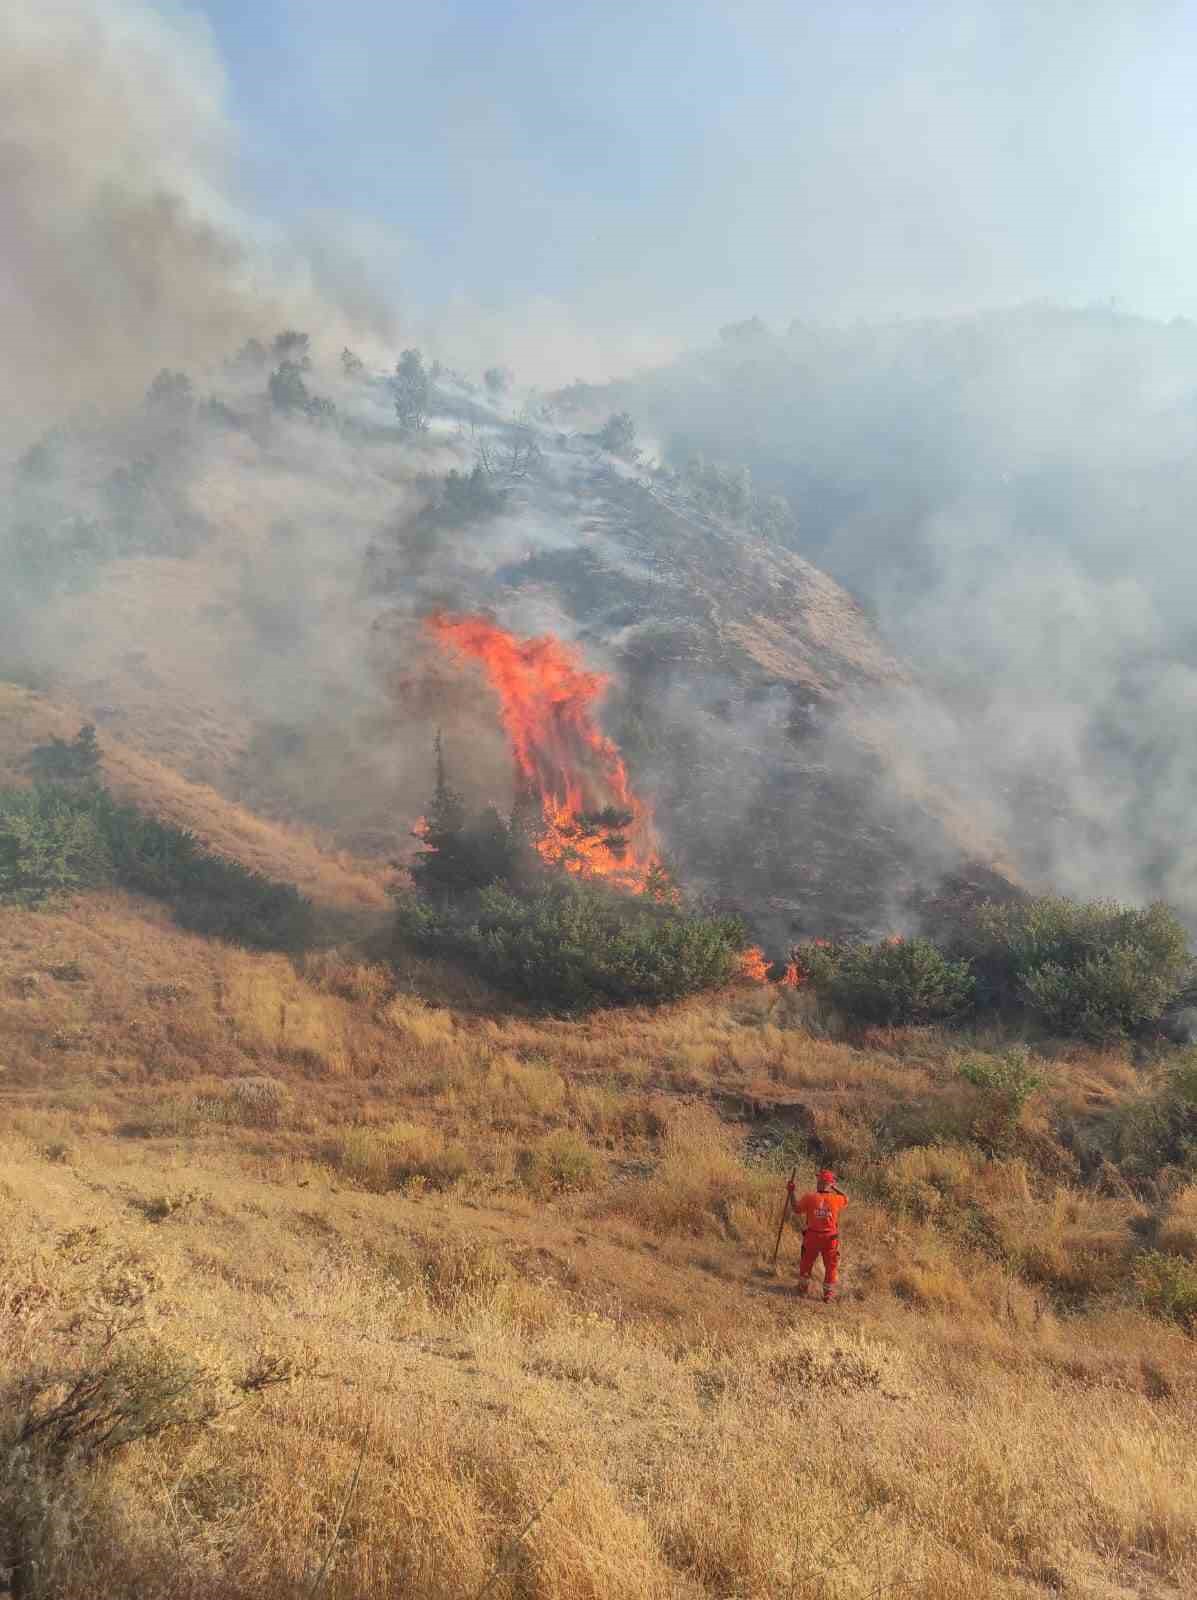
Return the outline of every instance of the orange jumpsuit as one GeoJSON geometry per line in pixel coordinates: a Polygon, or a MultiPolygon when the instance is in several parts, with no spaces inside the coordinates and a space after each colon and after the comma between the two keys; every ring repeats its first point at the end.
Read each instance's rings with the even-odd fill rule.
{"type": "Polygon", "coordinates": [[[823,1297],[825,1302],[833,1300],[837,1290],[839,1257],[838,1226],[839,1214],[847,1203],[846,1197],[835,1192],[809,1192],[793,1199],[793,1207],[803,1226],[803,1237],[799,1268],[799,1294],[804,1296],[808,1293],[815,1261],[821,1256],[824,1264],[823,1297]]]}

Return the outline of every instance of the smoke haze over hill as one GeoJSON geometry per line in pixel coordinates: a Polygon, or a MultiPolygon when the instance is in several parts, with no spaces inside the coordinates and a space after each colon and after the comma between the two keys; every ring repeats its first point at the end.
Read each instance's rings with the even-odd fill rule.
{"type": "Polygon", "coordinates": [[[1170,896],[1197,911],[1197,868],[1185,821],[1196,781],[1197,641],[1190,614],[1197,562],[1188,524],[1197,419],[1197,327],[1181,320],[1165,325],[1106,311],[1073,312],[1042,306],[973,318],[832,332],[797,325],[780,337],[752,325],[730,330],[717,347],[613,392],[608,400],[636,408],[678,463],[697,452],[751,463],[762,486],[786,490],[800,509],[796,546],[849,587],[935,691],[935,702],[904,702],[898,709],[905,737],[938,771],[970,786],[977,813],[1027,868],[1078,892],[1170,896]]]}
{"type": "MultiPolygon", "coordinates": [[[[897,153],[830,217],[793,287],[803,319],[781,334],[744,321],[710,347],[670,360],[680,332],[637,266],[616,300],[575,276],[512,284],[535,207],[510,125],[492,108],[495,184],[477,207],[492,229],[493,297],[473,273],[484,252],[471,233],[452,257],[472,264],[431,295],[423,246],[410,250],[387,199],[374,219],[356,215],[363,171],[345,163],[346,216],[337,218],[323,165],[344,127],[331,93],[360,55],[305,60],[312,117],[327,119],[328,148],[311,157],[316,206],[288,213],[262,194],[263,130],[247,122],[244,42],[219,4],[202,12],[122,0],[79,0],[51,11],[22,0],[0,20],[0,371],[7,399],[0,447],[11,482],[0,516],[0,667],[64,689],[157,754],[267,810],[301,815],[386,854],[427,793],[431,731],[443,719],[474,799],[510,800],[511,757],[478,682],[437,658],[422,623],[433,608],[490,612],[517,634],[557,633],[613,678],[605,715],[660,819],[666,846],[698,884],[747,904],[779,940],[790,925],[889,926],[913,883],[972,853],[1073,892],[1170,897],[1197,920],[1197,861],[1187,819],[1196,779],[1197,639],[1188,615],[1197,559],[1187,527],[1197,422],[1197,330],[1188,322],[1038,305],[998,313],[958,308],[1036,280],[1064,292],[1092,281],[1026,270],[1047,191],[1023,209],[1005,268],[949,293],[942,272],[980,257],[979,197],[943,216],[970,248],[963,257],[912,235],[895,256],[908,298],[853,280],[878,317],[848,329],[833,322],[849,305],[820,290],[856,252],[851,227],[882,189],[898,207],[897,153]],[[440,371],[430,389],[428,432],[403,434],[384,374],[411,344],[465,371],[440,371]],[[523,441],[535,443],[535,470],[508,473],[486,514],[447,514],[443,483],[523,441]],[[269,341],[288,326],[311,333],[296,406],[270,397],[285,351],[269,341]],[[595,442],[605,415],[626,406],[639,426],[644,455],[621,460],[595,442]],[[596,382],[649,361],[636,377],[547,399],[532,384],[577,374],[596,382]],[[187,373],[190,388],[146,390],[162,367],[187,373]],[[958,314],[901,322],[890,313],[939,304],[958,314]],[[515,364],[516,380],[480,385],[483,367],[515,364]],[[341,367],[345,343],[366,358],[360,374],[341,367]]],[[[1089,11],[1090,95],[1129,40],[1129,85],[1157,58],[1150,28],[1115,5],[1089,11]]],[[[451,85],[439,110],[411,89],[410,148],[422,150],[464,103],[455,20],[412,41],[412,62],[442,54],[451,85]]],[[[915,30],[930,58],[974,74],[994,22],[978,7],[966,27],[915,30]]],[[[270,105],[320,26],[306,14],[257,77],[270,105]]],[[[809,201],[856,168],[830,134],[802,183],[809,201]]],[[[1073,36],[1079,10],[1011,42],[1008,67],[1073,36]]],[[[943,129],[963,115],[958,99],[905,78],[904,94],[943,129]]],[[[779,23],[768,6],[746,8],[741,39],[749,56],[779,23]]],[[[719,311],[720,295],[676,267],[675,298],[719,311]]],[[[993,215],[1009,200],[1013,167],[990,153],[993,215]]],[[[1049,66],[1027,113],[1057,131],[1064,113],[1046,114],[1049,66]]],[[[866,120],[869,139],[894,111],[895,79],[866,120]]],[[[1133,277],[1124,240],[1102,257],[1119,282],[1133,277]]],[[[411,178],[414,216],[427,212],[431,183],[411,178]]],[[[560,202],[560,237],[577,239],[578,212],[560,202]]],[[[772,153],[741,191],[752,211],[772,153]]],[[[846,128],[839,92],[827,102],[827,129],[846,128]]],[[[559,22],[545,38],[549,56],[574,36],[559,22]]],[[[684,71],[706,73],[710,33],[684,71]]],[[[841,50],[862,22],[849,7],[841,50]]]]}

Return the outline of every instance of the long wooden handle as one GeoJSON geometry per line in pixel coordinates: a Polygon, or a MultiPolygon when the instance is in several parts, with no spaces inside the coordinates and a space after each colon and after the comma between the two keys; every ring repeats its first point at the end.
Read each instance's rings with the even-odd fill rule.
{"type": "MultiPolygon", "coordinates": [[[[790,1193],[787,1188],[786,1196],[776,1238],[771,1265],[776,1266],[781,1239],[790,1208],[790,1193]]],[[[792,1172],[790,1183],[796,1181],[796,1165],[792,1172]]]]}

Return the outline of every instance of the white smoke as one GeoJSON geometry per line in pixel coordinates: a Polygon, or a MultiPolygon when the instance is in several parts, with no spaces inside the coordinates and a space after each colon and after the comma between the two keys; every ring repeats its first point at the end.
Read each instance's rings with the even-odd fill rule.
{"type": "MultiPolygon", "coordinates": [[[[94,403],[109,405],[136,397],[159,368],[200,366],[265,327],[310,323],[316,314],[331,337],[352,320],[316,292],[311,268],[301,261],[279,271],[280,241],[249,219],[236,200],[237,150],[226,107],[224,73],[204,22],[178,11],[167,15],[140,0],[10,0],[0,11],[0,373],[5,390],[3,449],[26,445],[39,428],[94,403]]],[[[380,308],[357,299],[352,311],[376,326],[380,308]]]]}

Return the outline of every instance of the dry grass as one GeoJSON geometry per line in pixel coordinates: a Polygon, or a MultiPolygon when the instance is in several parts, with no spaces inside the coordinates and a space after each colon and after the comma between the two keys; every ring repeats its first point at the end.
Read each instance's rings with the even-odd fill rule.
{"type": "MultiPolygon", "coordinates": [[[[1070,1593],[1179,1597],[1197,1584],[1197,1379],[1191,1338],[1139,1310],[1132,1280],[1135,1204],[1068,1186],[1014,1154],[998,1161],[952,1145],[884,1154],[873,1132],[914,1099],[941,1110],[955,1095],[959,1043],[928,1032],[850,1045],[780,1025],[773,997],[751,993],[565,1025],[427,1003],[381,965],[330,951],[301,963],[210,946],[124,896],[32,913],[0,912],[0,1084],[6,1111],[0,1203],[0,1385],[18,1384],[33,1364],[88,1360],[84,1311],[148,1298],[146,1335],[225,1381],[265,1349],[314,1374],[248,1405],[218,1429],[185,1428],[133,1448],[40,1501],[60,1600],[103,1594],[300,1600],[334,1548],[321,1593],[344,1600],[492,1595],[508,1600],[599,1600],[599,1596],[953,1597],[1070,1593]],[[799,1140],[809,1131],[848,1162],[843,1301],[833,1314],[789,1298],[795,1239],[783,1240],[783,1277],[765,1276],[787,1163],[745,1161],[747,1125],[713,1109],[757,1100],[799,1140]],[[362,1471],[333,1549],[333,1536],[359,1460],[362,1471]]],[[[1106,1052],[1052,1062],[1040,1116],[1103,1091],[1108,1108],[1135,1091],[1133,1073],[1106,1052]]],[[[1196,1211],[1193,1189],[1177,1192],[1159,1224],[1160,1248],[1189,1252],[1196,1211]]]]}
{"type": "Polygon", "coordinates": [[[1177,1192],[1171,1199],[1157,1234],[1156,1243],[1160,1250],[1197,1262],[1197,1184],[1190,1184],[1177,1192]]]}
{"type": "Polygon", "coordinates": [[[936,1596],[1035,1594],[1045,1586],[1116,1595],[1125,1576],[1144,1594],[1184,1594],[1197,1572],[1197,1472],[1190,1446],[1197,1390],[1182,1338],[1132,1322],[1118,1332],[1141,1340],[1172,1393],[1165,1399],[1099,1375],[1104,1400],[1095,1406],[1091,1375],[1066,1366],[1083,1348],[1051,1320],[1014,1330],[993,1319],[886,1311],[833,1324],[812,1313],[791,1321],[761,1295],[745,1291],[734,1329],[712,1335],[585,1309],[585,1269],[571,1291],[521,1271],[504,1242],[488,1245],[453,1231],[408,1233],[412,1202],[306,1195],[214,1166],[205,1195],[165,1225],[120,1202],[138,1173],[125,1158],[95,1164],[98,1193],[87,1205],[72,1178],[9,1142],[1,1325],[6,1379],[32,1361],[80,1359],[64,1315],[91,1296],[113,1301],[150,1288],[155,1339],[225,1374],[263,1348],[320,1374],[257,1404],[217,1432],[186,1430],[127,1453],[89,1483],[56,1575],[61,1596],[107,1593],[299,1596],[311,1586],[360,1456],[363,1466],[325,1591],[338,1597],[476,1595],[499,1565],[492,1594],[557,1600],[644,1595],[873,1595],[879,1588],[936,1596]],[[535,1525],[514,1549],[511,1538],[539,1512],[535,1525]]]}

